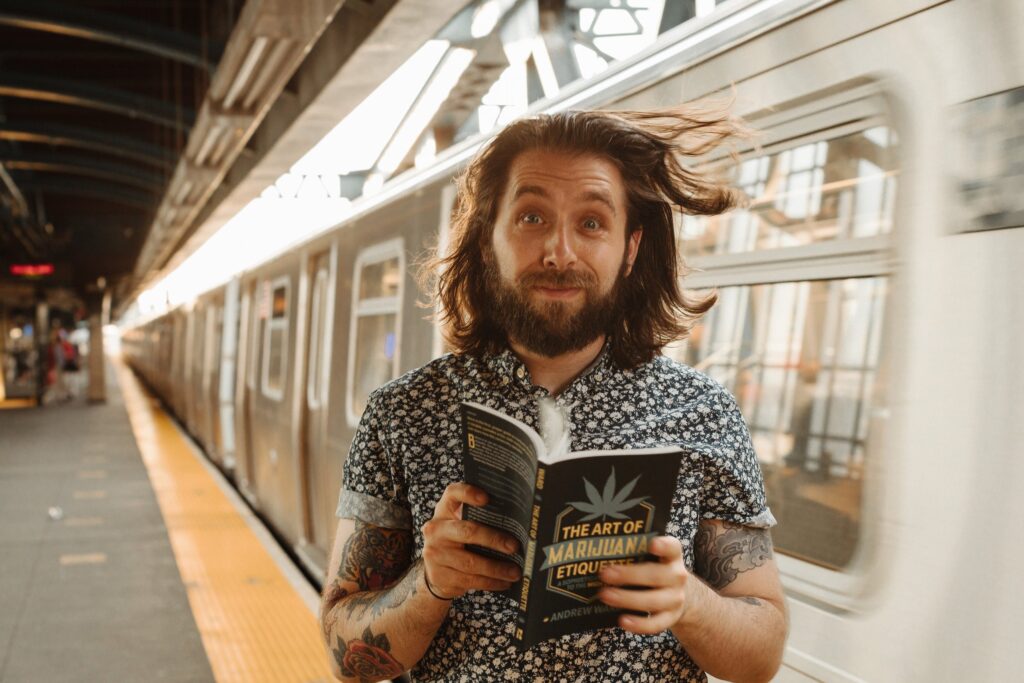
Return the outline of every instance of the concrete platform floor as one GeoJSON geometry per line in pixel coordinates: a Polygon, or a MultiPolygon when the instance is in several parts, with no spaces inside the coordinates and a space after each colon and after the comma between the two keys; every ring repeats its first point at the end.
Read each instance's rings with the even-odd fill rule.
{"type": "Polygon", "coordinates": [[[107,404],[88,406],[82,398],[50,407],[0,410],[0,679],[3,683],[143,681],[176,681],[198,683],[214,680],[145,467],[141,459],[112,369],[107,369],[107,404]]]}

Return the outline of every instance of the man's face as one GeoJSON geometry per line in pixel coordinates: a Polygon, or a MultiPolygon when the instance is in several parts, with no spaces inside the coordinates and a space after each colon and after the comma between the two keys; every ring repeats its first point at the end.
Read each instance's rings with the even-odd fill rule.
{"type": "Polygon", "coordinates": [[[602,335],[622,312],[616,310],[621,284],[632,268],[641,237],[640,230],[627,237],[627,200],[622,176],[615,165],[602,157],[533,149],[517,156],[511,165],[505,190],[500,200],[490,247],[485,247],[488,291],[494,305],[493,316],[512,340],[541,355],[552,357],[582,348],[602,335]]]}

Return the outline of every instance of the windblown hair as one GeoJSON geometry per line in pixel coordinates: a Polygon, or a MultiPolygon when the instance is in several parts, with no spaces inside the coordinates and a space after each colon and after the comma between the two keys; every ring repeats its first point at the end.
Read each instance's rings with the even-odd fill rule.
{"type": "Polygon", "coordinates": [[[633,269],[622,285],[621,317],[614,329],[607,330],[612,357],[621,368],[630,369],[653,358],[666,344],[685,337],[699,317],[716,303],[717,294],[697,297],[684,293],[680,283],[685,270],[673,230],[673,206],[691,215],[714,215],[727,211],[742,201],[742,194],[722,182],[689,170],[683,162],[705,155],[730,138],[746,135],[744,125],[722,108],[688,106],[644,112],[573,111],[521,119],[504,128],[459,176],[448,254],[430,259],[425,268],[446,340],[455,352],[478,356],[503,349],[507,337],[490,314],[483,254],[489,244],[512,162],[523,152],[538,149],[599,156],[615,164],[623,177],[627,199],[627,235],[644,230],[633,269]]]}

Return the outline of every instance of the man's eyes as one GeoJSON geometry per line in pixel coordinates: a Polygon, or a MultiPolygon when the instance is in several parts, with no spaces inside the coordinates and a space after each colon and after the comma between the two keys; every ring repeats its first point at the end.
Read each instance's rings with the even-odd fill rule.
{"type": "MultiPolygon", "coordinates": [[[[599,217],[588,217],[581,220],[579,224],[585,231],[592,232],[604,229],[604,223],[599,217]]],[[[543,215],[537,212],[522,212],[519,217],[519,222],[523,224],[534,225],[539,225],[545,222],[543,215]]]]}

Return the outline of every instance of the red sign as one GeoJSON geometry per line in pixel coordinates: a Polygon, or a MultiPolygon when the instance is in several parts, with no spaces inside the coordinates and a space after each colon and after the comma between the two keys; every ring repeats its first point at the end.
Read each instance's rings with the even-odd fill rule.
{"type": "Polygon", "coordinates": [[[41,264],[14,264],[10,266],[10,273],[15,276],[32,277],[39,277],[53,274],[54,270],[53,264],[49,263],[43,263],[41,264]]]}

